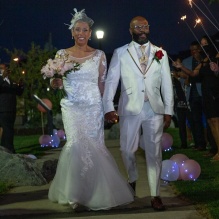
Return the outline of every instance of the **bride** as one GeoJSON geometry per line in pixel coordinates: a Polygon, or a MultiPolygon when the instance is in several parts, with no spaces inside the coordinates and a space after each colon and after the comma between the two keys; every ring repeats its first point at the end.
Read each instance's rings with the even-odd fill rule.
{"type": "Polygon", "coordinates": [[[63,86],[67,96],[61,100],[62,114],[67,141],[61,152],[57,168],[56,174],[51,184],[48,196],[51,201],[63,204],[70,204],[74,209],[78,206],[82,205],[92,210],[109,209],[116,206],[131,203],[134,199],[134,194],[128,183],[120,173],[114,159],[107,149],[104,143],[103,113],[102,98],[107,67],[105,55],[103,51],[92,48],[87,44],[92,32],[91,27],[94,22],[86,15],[84,10],[78,12],[74,8],[75,12],[69,26],[75,43],[73,47],[59,50],[55,56],[66,57],[71,61],[78,63],[79,67],[74,72],[73,70],[64,77],[63,80],[55,79],[51,80],[51,86],[55,89],[63,86]]]}

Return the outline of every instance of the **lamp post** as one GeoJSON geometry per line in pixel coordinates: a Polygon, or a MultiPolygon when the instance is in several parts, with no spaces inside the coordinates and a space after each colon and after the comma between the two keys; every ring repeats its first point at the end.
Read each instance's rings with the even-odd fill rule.
{"type": "Polygon", "coordinates": [[[100,30],[98,30],[97,32],[96,30],[96,35],[99,42],[99,49],[103,49],[102,48],[101,40],[102,40],[104,35],[104,31],[100,30]]]}

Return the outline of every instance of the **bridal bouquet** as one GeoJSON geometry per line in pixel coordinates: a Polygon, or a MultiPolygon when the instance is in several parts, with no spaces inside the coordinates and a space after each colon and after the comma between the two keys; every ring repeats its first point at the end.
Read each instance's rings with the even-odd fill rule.
{"type": "MultiPolygon", "coordinates": [[[[54,59],[48,59],[46,65],[42,67],[41,72],[42,75],[43,73],[43,77],[44,79],[49,78],[59,78],[66,77],[66,74],[70,73],[70,72],[79,70],[80,68],[80,63],[74,61],[69,59],[68,56],[69,55],[59,55],[57,54],[54,59]]],[[[60,97],[65,96],[65,92],[62,89],[64,88],[60,86],[58,92],[60,97]]]]}
{"type": "Polygon", "coordinates": [[[48,59],[46,65],[42,67],[41,72],[42,75],[43,73],[43,77],[44,79],[48,78],[59,77],[59,78],[64,76],[73,70],[74,71],[78,70],[80,69],[80,65],[79,63],[72,60],[69,60],[67,55],[62,55],[64,56],[59,55],[55,55],[57,56],[53,59],[48,59]]]}

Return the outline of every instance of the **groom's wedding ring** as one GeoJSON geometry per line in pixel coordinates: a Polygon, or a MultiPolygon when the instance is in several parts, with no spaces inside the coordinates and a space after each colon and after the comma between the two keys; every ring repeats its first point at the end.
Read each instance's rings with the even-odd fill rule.
{"type": "Polygon", "coordinates": [[[117,123],[117,120],[115,120],[115,123],[117,123]]]}

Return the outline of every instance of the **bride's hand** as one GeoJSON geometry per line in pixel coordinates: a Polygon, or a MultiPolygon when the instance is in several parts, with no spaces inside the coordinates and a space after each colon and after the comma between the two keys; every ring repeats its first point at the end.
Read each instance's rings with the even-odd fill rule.
{"type": "Polygon", "coordinates": [[[63,82],[61,78],[55,78],[51,80],[51,87],[54,89],[62,89],[63,87],[63,82]]]}

